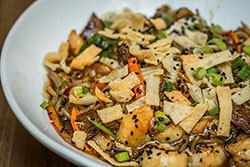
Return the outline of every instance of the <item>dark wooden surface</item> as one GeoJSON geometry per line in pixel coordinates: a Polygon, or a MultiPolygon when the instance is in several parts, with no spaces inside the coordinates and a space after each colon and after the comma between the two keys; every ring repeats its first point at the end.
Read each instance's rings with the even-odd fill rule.
{"type": "MultiPolygon", "coordinates": [[[[68,167],[75,166],[55,154],[46,148],[33,138],[23,127],[18,121],[15,117],[5,99],[2,88],[0,85],[0,167],[56,167],[68,167]]],[[[0,0],[0,51],[2,47],[4,40],[6,37],[8,32],[15,21],[18,17],[34,0],[0,0]]]]}

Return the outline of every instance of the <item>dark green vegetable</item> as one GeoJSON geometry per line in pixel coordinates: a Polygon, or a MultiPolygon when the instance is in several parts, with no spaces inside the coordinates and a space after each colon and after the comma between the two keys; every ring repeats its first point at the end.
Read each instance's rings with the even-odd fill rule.
{"type": "Polygon", "coordinates": [[[40,106],[42,109],[46,109],[49,105],[50,104],[46,101],[43,101],[40,105],[40,106]]]}
{"type": "Polygon", "coordinates": [[[165,86],[164,90],[168,92],[172,91],[173,89],[173,83],[169,81],[170,82],[166,82],[165,85],[165,86]]]}
{"type": "Polygon", "coordinates": [[[217,73],[217,69],[214,67],[207,69],[207,72],[208,74],[217,73]]]}
{"type": "Polygon", "coordinates": [[[209,44],[213,43],[217,45],[218,48],[222,51],[227,49],[227,47],[225,43],[219,38],[213,38],[209,41],[208,42],[209,44]]]}
{"type": "Polygon", "coordinates": [[[242,58],[238,57],[231,62],[231,66],[232,68],[236,68],[241,67],[241,68],[247,65],[247,64],[242,58]]]}
{"type": "Polygon", "coordinates": [[[244,66],[237,74],[237,75],[241,80],[245,81],[249,79],[250,77],[250,66],[248,65],[244,66]]]}
{"type": "Polygon", "coordinates": [[[206,76],[207,72],[205,68],[203,67],[198,67],[198,68],[194,70],[194,76],[199,79],[201,79],[206,76]]]}
{"type": "Polygon", "coordinates": [[[250,56],[250,45],[247,45],[242,48],[243,52],[244,52],[248,55],[250,56]]]}
{"type": "Polygon", "coordinates": [[[215,116],[219,114],[219,107],[215,107],[213,108],[209,110],[208,109],[208,114],[211,116],[215,116]]]}
{"type": "Polygon", "coordinates": [[[193,29],[196,30],[201,30],[202,28],[202,24],[198,22],[193,24],[193,29]]]}
{"type": "Polygon", "coordinates": [[[165,13],[167,14],[164,14],[163,18],[168,26],[172,24],[173,22],[173,16],[171,14],[165,13]]]}
{"type": "Polygon", "coordinates": [[[103,24],[105,28],[110,28],[112,24],[110,21],[103,21],[103,24]]]}
{"type": "Polygon", "coordinates": [[[118,140],[117,136],[109,129],[105,127],[105,126],[98,122],[93,118],[87,117],[88,121],[94,125],[105,133],[112,137],[113,139],[118,140]]]}
{"type": "Polygon", "coordinates": [[[120,162],[125,162],[129,160],[130,158],[129,153],[126,151],[122,152],[120,152],[116,154],[114,155],[116,156],[114,156],[117,161],[120,162]]]}

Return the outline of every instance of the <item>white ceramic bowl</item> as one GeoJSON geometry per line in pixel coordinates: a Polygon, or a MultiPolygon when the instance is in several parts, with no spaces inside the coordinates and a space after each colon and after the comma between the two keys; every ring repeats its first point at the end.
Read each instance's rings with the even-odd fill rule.
{"type": "Polygon", "coordinates": [[[83,29],[90,15],[93,11],[100,15],[106,11],[121,9],[129,6],[132,10],[144,13],[149,16],[152,16],[156,9],[163,4],[168,4],[175,8],[185,6],[193,10],[199,9],[200,13],[207,21],[217,23],[228,29],[238,27],[241,20],[250,25],[249,0],[212,0],[208,1],[200,0],[187,0],[183,1],[179,0],[126,0],[76,0],[72,1],[68,0],[40,0],[33,3],[19,18],[9,33],[2,50],[1,61],[1,80],[5,95],[15,115],[28,131],[38,140],[47,147],[66,159],[77,165],[98,166],[102,166],[106,164],[86,154],[79,151],[63,141],[55,131],[51,125],[46,112],[42,110],[39,106],[43,99],[42,95],[43,85],[45,80],[46,72],[43,66],[43,59],[45,54],[50,51],[56,51],[62,41],[66,41],[69,33],[71,29],[75,29],[79,32],[83,29]]]}

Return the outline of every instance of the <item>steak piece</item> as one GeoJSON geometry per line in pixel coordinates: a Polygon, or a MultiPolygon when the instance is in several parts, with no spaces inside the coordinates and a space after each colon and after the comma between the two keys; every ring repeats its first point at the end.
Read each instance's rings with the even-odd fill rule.
{"type": "Polygon", "coordinates": [[[236,127],[245,131],[245,133],[250,134],[250,111],[249,113],[248,109],[239,107],[240,106],[234,106],[232,116],[232,122],[236,127]]]}
{"type": "Polygon", "coordinates": [[[88,39],[92,36],[97,32],[100,30],[103,30],[104,28],[104,26],[101,20],[97,17],[95,13],[92,13],[92,14],[86,26],[81,34],[81,36],[84,40],[88,39]]]}

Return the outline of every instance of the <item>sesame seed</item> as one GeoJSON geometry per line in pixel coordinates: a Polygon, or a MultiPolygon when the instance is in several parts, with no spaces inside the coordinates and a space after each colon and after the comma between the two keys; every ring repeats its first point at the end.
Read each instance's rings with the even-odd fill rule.
{"type": "Polygon", "coordinates": [[[156,154],[157,156],[161,155],[161,152],[160,152],[156,154]]]}
{"type": "Polygon", "coordinates": [[[138,128],[138,126],[139,125],[135,124],[135,127],[138,128]]]}
{"type": "Polygon", "coordinates": [[[130,135],[133,136],[134,132],[132,131],[131,130],[130,135]]]}

